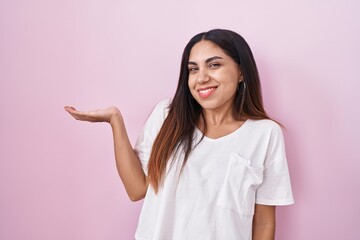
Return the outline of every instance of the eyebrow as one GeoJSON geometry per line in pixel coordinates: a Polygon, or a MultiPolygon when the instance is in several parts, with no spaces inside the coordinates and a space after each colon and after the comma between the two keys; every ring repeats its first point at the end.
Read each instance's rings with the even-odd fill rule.
{"type": "MultiPolygon", "coordinates": [[[[215,56],[211,57],[205,60],[205,63],[208,63],[214,60],[219,59],[223,59],[223,58],[218,56],[215,56]]],[[[197,63],[195,62],[190,61],[189,60],[188,65],[197,65],[197,63]]]]}

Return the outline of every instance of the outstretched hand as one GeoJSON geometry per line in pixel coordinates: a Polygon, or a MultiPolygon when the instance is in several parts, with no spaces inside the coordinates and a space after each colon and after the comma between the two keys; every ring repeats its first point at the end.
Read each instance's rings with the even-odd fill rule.
{"type": "Polygon", "coordinates": [[[101,109],[88,111],[79,111],[74,108],[75,107],[68,106],[66,106],[63,108],[77,120],[83,121],[94,122],[106,122],[111,123],[112,120],[116,118],[121,116],[119,109],[115,107],[110,107],[105,109],[101,109]]]}
{"type": "Polygon", "coordinates": [[[126,190],[131,200],[136,201],[145,197],[148,186],[148,182],[143,170],[142,165],[138,156],[134,150],[127,135],[125,125],[121,113],[117,107],[111,107],[102,109],[87,111],[79,111],[70,106],[66,106],[63,108],[77,120],[92,122],[106,122],[110,123],[112,129],[114,144],[114,150],[117,170],[124,184],[126,190]]]}

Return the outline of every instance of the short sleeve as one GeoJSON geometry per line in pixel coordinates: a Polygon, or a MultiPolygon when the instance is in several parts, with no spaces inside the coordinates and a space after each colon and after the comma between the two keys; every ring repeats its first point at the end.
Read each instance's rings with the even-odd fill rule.
{"type": "Polygon", "coordinates": [[[167,100],[163,100],[157,104],[148,118],[145,123],[139,135],[135,144],[134,149],[141,162],[144,172],[147,176],[147,167],[151,152],[154,141],[163,124],[164,121],[168,113],[168,108],[170,104],[170,99],[165,99],[167,100]]]}
{"type": "Polygon", "coordinates": [[[275,124],[271,131],[269,142],[264,164],[263,180],[262,184],[258,188],[256,194],[256,203],[266,205],[289,205],[294,203],[289,172],[285,150],[285,145],[282,130],[279,125],[275,124]]]}

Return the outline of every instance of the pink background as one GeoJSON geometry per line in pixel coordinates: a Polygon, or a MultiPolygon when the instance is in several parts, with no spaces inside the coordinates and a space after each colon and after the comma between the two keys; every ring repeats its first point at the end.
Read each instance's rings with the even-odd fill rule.
{"type": "Polygon", "coordinates": [[[360,189],[358,174],[360,167],[359,149],[360,117],[359,97],[360,81],[360,1],[348,0],[264,1],[164,1],[66,0],[62,1],[44,0],[0,0],[0,229],[0,239],[8,240],[121,239],[133,239],[138,217],[142,202],[133,203],[128,199],[117,173],[113,155],[111,131],[106,124],[93,124],[74,121],[63,109],[63,105],[73,105],[80,109],[100,108],[116,104],[124,114],[130,139],[134,142],[143,124],[155,103],[174,94],[182,50],[190,38],[197,33],[214,28],[227,28],[238,32],[246,38],[253,50],[262,79],[264,99],[268,112],[286,126],[285,134],[288,157],[296,205],[278,208],[277,240],[360,239],[359,216],[360,189]]]}

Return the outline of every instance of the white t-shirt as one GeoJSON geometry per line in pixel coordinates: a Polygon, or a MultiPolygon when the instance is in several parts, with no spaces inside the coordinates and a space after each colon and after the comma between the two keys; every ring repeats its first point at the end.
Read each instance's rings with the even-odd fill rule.
{"type": "MultiPolygon", "coordinates": [[[[285,205],[292,204],[293,200],[282,131],[279,125],[271,120],[254,120],[248,119],[240,128],[225,136],[215,139],[205,137],[191,153],[180,176],[179,172],[182,162],[182,155],[178,156],[179,164],[169,167],[163,185],[157,195],[150,185],[147,191],[135,236],[136,240],[230,240],[234,239],[251,240],[252,236],[252,222],[255,203],[266,205],[285,205]]],[[[147,121],[136,143],[135,149],[141,161],[145,174],[147,174],[147,166],[151,151],[152,145],[168,113],[169,100],[162,100],[154,109],[147,121]]],[[[198,142],[202,134],[196,127],[194,144],[198,142]]]]}

